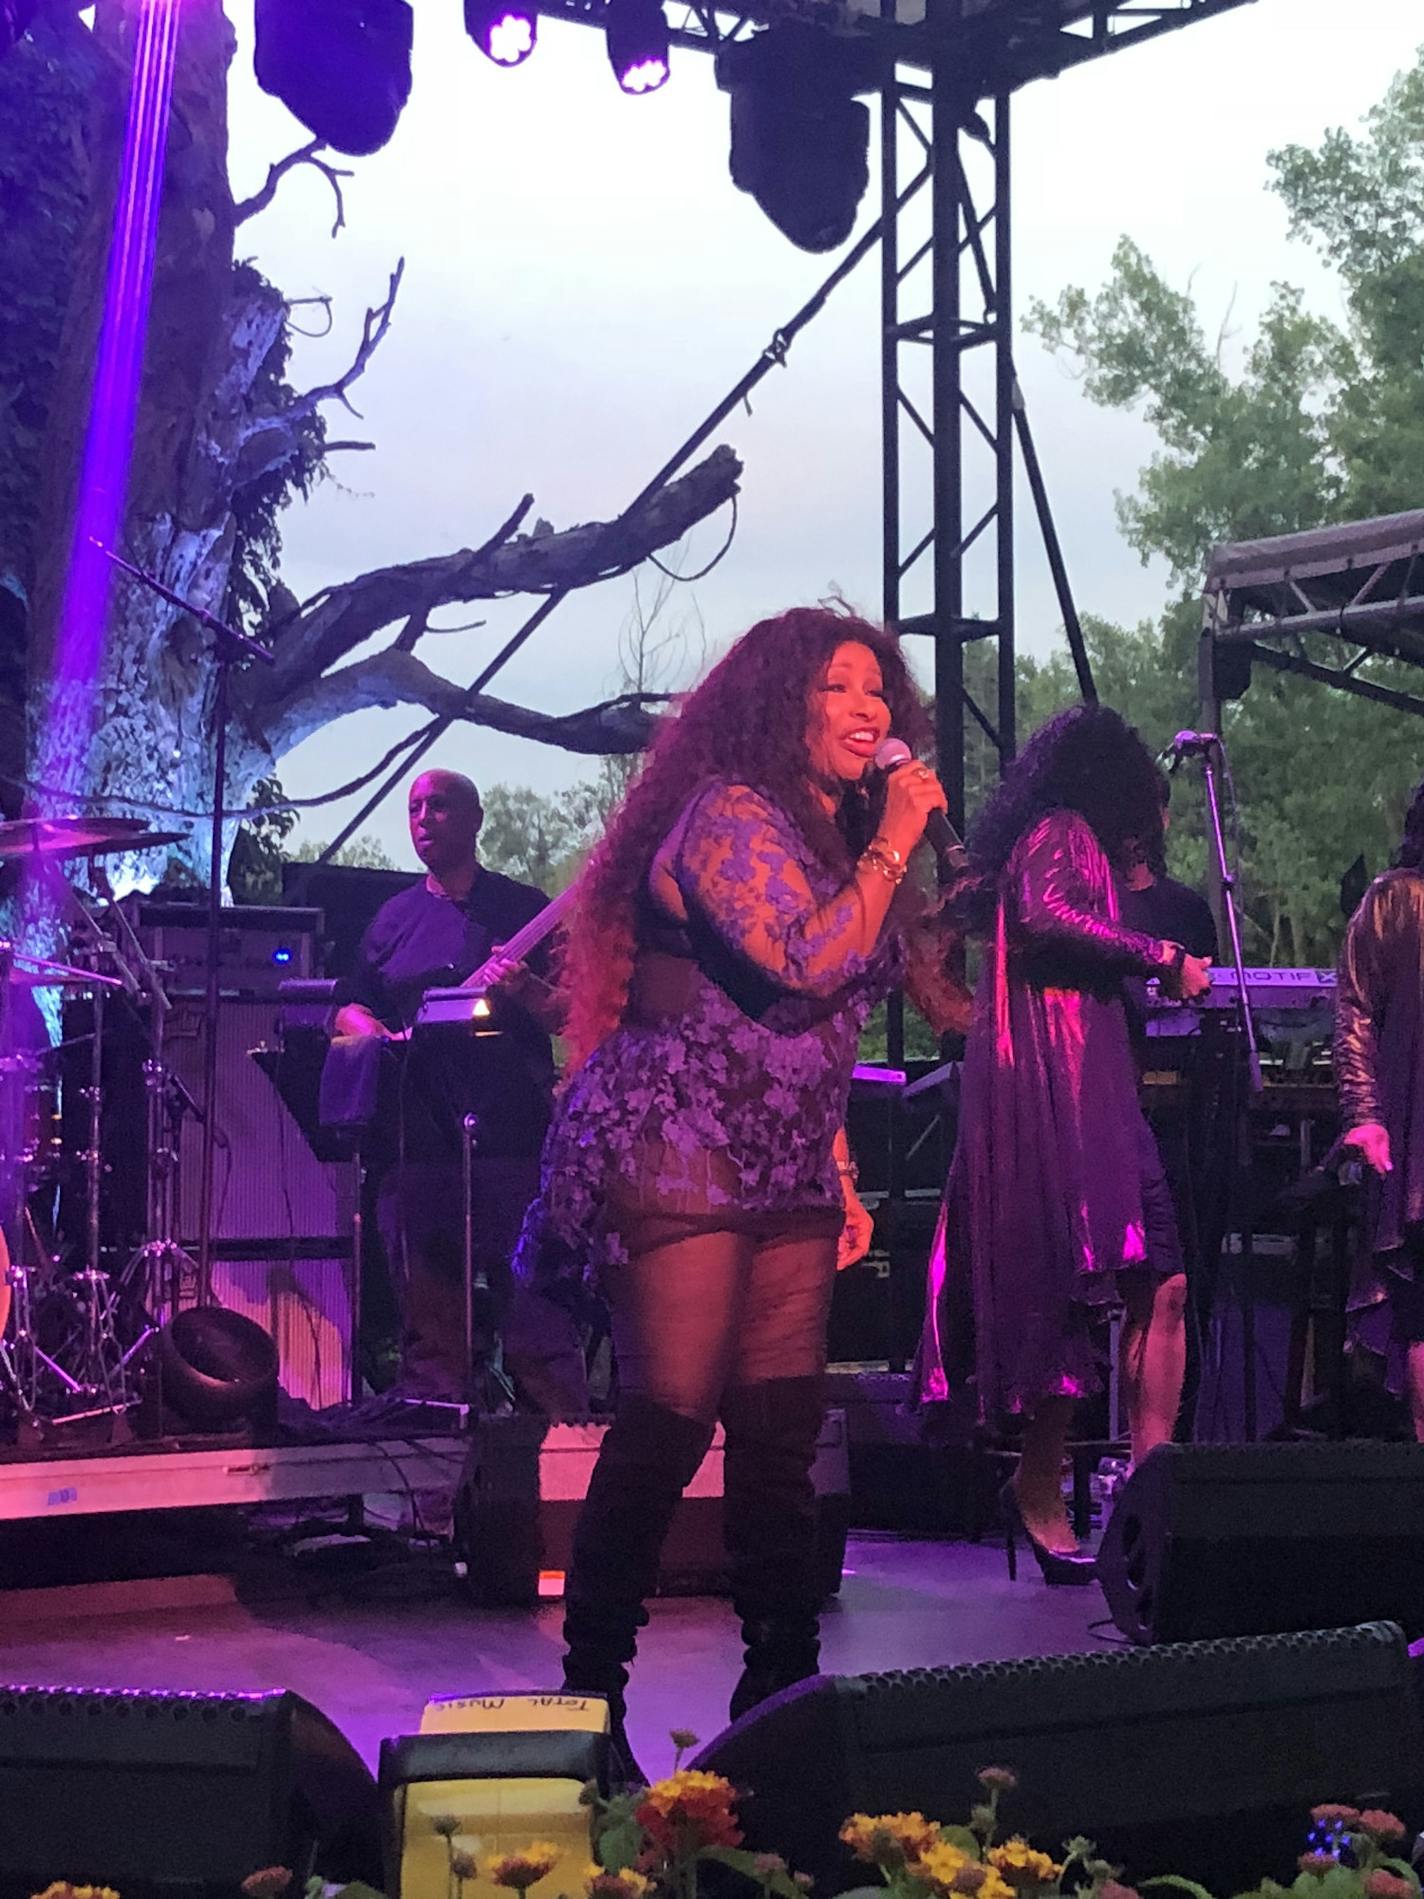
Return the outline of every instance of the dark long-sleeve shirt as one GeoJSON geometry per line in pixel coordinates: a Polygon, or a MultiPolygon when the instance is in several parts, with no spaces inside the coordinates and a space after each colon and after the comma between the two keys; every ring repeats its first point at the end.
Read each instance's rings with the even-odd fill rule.
{"type": "MultiPolygon", "coordinates": [[[[555,1071],[550,1034],[518,1004],[495,1000],[493,1021],[503,1034],[478,1046],[455,1035],[442,1044],[432,1037],[428,1053],[412,1044],[412,1069],[400,1092],[407,1156],[430,1159],[452,1146],[450,1130],[466,1112],[481,1116],[480,1152],[508,1156],[537,1156],[548,1124],[555,1071]]],[[[423,878],[383,904],[363,937],[351,982],[350,998],[394,1030],[410,1026],[428,989],[456,986],[545,907],[548,900],[540,890],[481,867],[468,896],[461,902],[431,890],[423,878]]],[[[547,941],[532,952],[527,965],[537,977],[548,974],[551,953],[547,941]]]]}

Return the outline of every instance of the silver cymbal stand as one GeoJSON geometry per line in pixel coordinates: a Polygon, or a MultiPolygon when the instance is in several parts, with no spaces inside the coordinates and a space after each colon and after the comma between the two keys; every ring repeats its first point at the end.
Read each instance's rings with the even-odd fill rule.
{"type": "Polygon", "coordinates": [[[7,1273],[13,1297],[9,1339],[0,1339],[0,1386],[7,1387],[24,1423],[33,1424],[39,1416],[47,1379],[57,1387],[57,1402],[79,1401],[112,1381],[104,1369],[97,1380],[90,1374],[115,1359],[117,1340],[109,1350],[104,1341],[112,1336],[112,1296],[105,1275],[97,1270],[97,1193],[102,1174],[98,1135],[102,999],[107,990],[125,987],[120,979],[16,951],[7,942],[0,957],[7,983],[17,962],[22,964],[25,979],[50,979],[57,985],[90,987],[95,998],[96,1017],[91,1071],[89,1148],[85,1155],[90,1195],[90,1234],[87,1269],[76,1275],[82,1291],[68,1294],[82,1325],[81,1363],[77,1376],[39,1346],[33,1330],[32,1274],[19,1251],[7,1273]]]}
{"type": "Polygon", "coordinates": [[[147,1037],[150,1054],[143,1064],[146,1124],[146,1163],[144,1241],[122,1268],[118,1283],[136,1297],[147,1319],[142,1331],[122,1357],[125,1367],[156,1332],[159,1323],[172,1317],[185,1301],[196,1298],[200,1282],[199,1262],[176,1240],[181,1123],[185,1113],[202,1122],[202,1108],[165,1062],[166,1026],[171,1006],[158,965],[149,957],[126,911],[115,897],[106,873],[96,864],[94,886],[106,905],[105,915],[123,941],[123,953],[136,971],[137,983],[149,1006],[147,1037]]]}

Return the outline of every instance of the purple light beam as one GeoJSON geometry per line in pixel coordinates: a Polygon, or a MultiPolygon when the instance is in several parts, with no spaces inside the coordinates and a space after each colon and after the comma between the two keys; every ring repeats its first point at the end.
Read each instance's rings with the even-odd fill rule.
{"type": "Polygon", "coordinates": [[[116,546],[120,540],[142,374],[174,73],[180,0],[138,0],[128,117],[106,278],[105,301],[96,353],[89,418],[59,630],[48,717],[40,741],[40,782],[80,791],[98,709],[94,685],[102,660],[111,572],[99,546],[116,546]]]}

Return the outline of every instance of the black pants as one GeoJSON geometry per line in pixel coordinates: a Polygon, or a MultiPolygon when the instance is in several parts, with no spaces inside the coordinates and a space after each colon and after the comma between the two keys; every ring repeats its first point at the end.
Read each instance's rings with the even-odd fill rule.
{"type": "MultiPolygon", "coordinates": [[[[459,1402],[470,1396],[471,1366],[466,1362],[463,1197],[460,1166],[452,1163],[409,1162],[392,1167],[380,1186],[376,1216],[392,1277],[401,1324],[401,1389],[408,1396],[459,1402]]],[[[514,1282],[509,1264],[526,1210],[538,1186],[538,1160],[478,1158],[473,1162],[473,1257],[476,1285],[476,1353],[490,1350],[496,1332],[503,1340],[504,1364],[524,1396],[554,1418],[586,1415],[588,1396],[581,1344],[568,1310],[514,1282]]]]}

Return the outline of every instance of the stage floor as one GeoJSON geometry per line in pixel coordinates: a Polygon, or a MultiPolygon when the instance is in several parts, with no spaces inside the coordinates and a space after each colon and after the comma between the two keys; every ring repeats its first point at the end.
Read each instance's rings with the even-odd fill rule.
{"type": "MultiPolygon", "coordinates": [[[[103,1614],[56,1614],[37,1591],[0,1597],[0,1683],[220,1691],[291,1687],[327,1713],[372,1764],[383,1736],[414,1731],[424,1701],[433,1694],[550,1688],[559,1684],[559,1603],[534,1611],[478,1609],[450,1595],[367,1600],[262,1593],[241,1601],[222,1579],[193,1577],[181,1585],[188,1607],[137,1607],[156,1593],[149,1585],[113,1585],[103,1614]]],[[[1080,1651],[1123,1639],[1108,1623],[1099,1589],[1046,1588],[1031,1565],[1010,1584],[1001,1547],[853,1535],[840,1599],[824,1617],[823,1666],[845,1673],[1080,1651]]],[[[721,1729],[739,1658],[730,1606],[710,1597],[655,1601],[630,1692],[630,1733],[645,1768],[655,1774],[671,1767],[670,1728],[685,1727],[707,1740],[721,1729]]]]}

